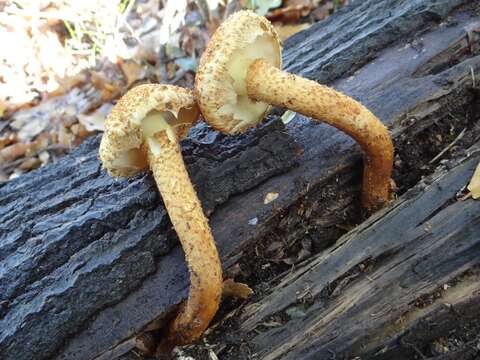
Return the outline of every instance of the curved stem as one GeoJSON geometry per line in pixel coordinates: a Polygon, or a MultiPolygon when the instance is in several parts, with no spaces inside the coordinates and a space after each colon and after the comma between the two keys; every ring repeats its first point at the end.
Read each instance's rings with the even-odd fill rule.
{"type": "Polygon", "coordinates": [[[188,300],[183,304],[180,312],[171,324],[167,342],[172,345],[181,345],[190,343],[201,336],[218,309],[222,291],[222,269],[215,243],[209,225],[185,167],[179,145],[173,133],[168,128],[167,131],[162,131],[147,139],[149,163],[170,218],[181,242],[189,269],[191,283],[188,300]]]}
{"type": "Polygon", "coordinates": [[[247,74],[247,93],[252,99],[287,108],[331,125],[348,134],[359,143],[365,153],[363,181],[362,204],[369,212],[373,212],[387,203],[390,197],[390,181],[393,163],[393,144],[386,128],[369,110],[358,102],[343,94],[316,82],[293,75],[276,68],[260,58],[250,65],[247,74]]]}

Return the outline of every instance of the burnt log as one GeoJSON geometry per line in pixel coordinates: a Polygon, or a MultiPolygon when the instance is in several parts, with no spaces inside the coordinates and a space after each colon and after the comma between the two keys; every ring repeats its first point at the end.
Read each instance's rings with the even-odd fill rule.
{"type": "MultiPolygon", "coordinates": [[[[253,304],[261,304],[263,312],[251,312],[250,303],[240,309],[236,330],[214,339],[220,344],[244,339],[252,352],[271,358],[329,353],[354,354],[366,343],[369,356],[394,350],[395,335],[389,344],[387,326],[399,313],[384,311],[375,331],[386,331],[382,339],[369,341],[358,337],[368,322],[360,308],[353,308],[355,325],[337,309],[338,320],[330,324],[338,333],[347,333],[338,349],[312,340],[308,325],[319,326],[321,320],[309,313],[324,305],[323,288],[332,289],[333,294],[324,294],[331,305],[366,285],[365,277],[354,269],[369,266],[367,259],[378,260],[380,272],[409,251],[423,253],[422,242],[395,237],[368,242],[376,223],[418,226],[411,217],[425,219],[436,212],[435,221],[452,220],[452,231],[478,233],[478,205],[471,200],[442,207],[436,199],[446,195],[448,200],[466,184],[475,158],[459,162],[480,136],[478,105],[480,2],[463,0],[371,0],[354,3],[285,42],[284,63],[287,70],[326,83],[360,100],[388,125],[396,145],[395,178],[399,195],[408,194],[393,203],[387,210],[346,235],[334,248],[330,248],[346,230],[362,222],[359,206],[361,152],[351,139],[330,127],[296,115],[290,122],[277,108],[266,124],[239,137],[225,137],[200,124],[182,145],[190,173],[209,218],[225,271],[252,285],[256,293],[253,304]],[[305,283],[301,273],[292,278],[285,271],[294,264],[304,269],[317,264],[326,275],[314,287],[321,294],[305,312],[293,321],[281,313],[298,305],[279,298],[305,283]],[[427,187],[406,191],[436,170],[441,179],[450,179],[454,187],[441,196],[427,187]],[[285,345],[276,351],[266,342],[270,333],[257,325],[280,315],[274,343],[285,345]],[[283,248],[272,258],[270,244],[282,238],[283,248]],[[343,253],[330,263],[322,263],[326,254],[343,253]],[[465,209],[451,219],[448,209],[465,209]],[[273,202],[264,201],[269,193],[279,194],[273,202]],[[303,342],[293,346],[293,333],[303,342]],[[279,284],[289,284],[285,291],[277,291],[279,284]]],[[[143,174],[129,180],[112,180],[102,169],[97,158],[98,138],[91,140],[58,163],[0,185],[0,358],[5,359],[74,359],[113,358],[129,349],[135,336],[173,312],[188,292],[188,276],[182,253],[150,174],[143,174]]],[[[474,274],[478,260],[478,237],[469,237],[467,249],[459,261],[442,253],[441,241],[432,234],[430,259],[445,259],[451,262],[425,280],[427,286],[415,288],[408,272],[394,274],[411,287],[407,299],[415,299],[439,286],[474,274]]],[[[412,327],[412,338],[402,336],[406,348],[422,353],[419,334],[423,331],[419,323],[412,327]]],[[[383,292],[363,300],[364,311],[385,310],[383,292]]],[[[448,315],[441,308],[426,315],[448,323],[448,315]]],[[[379,276],[376,284],[388,292],[387,282],[379,276]]],[[[224,352],[234,354],[237,347],[223,345],[224,352]]],[[[402,302],[399,306],[407,312],[411,304],[402,302]]],[[[478,319],[478,306],[469,307],[478,319]]],[[[375,338],[374,330],[361,336],[375,338]]],[[[321,341],[334,342],[334,335],[321,341]]]]}

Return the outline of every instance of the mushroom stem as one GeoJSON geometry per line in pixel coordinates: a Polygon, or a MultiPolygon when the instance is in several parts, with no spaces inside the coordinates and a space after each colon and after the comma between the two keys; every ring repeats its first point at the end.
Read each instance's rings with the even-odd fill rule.
{"type": "Polygon", "coordinates": [[[257,101],[262,101],[272,105],[283,107],[327,123],[335,127],[349,135],[358,142],[365,153],[363,181],[362,203],[368,212],[372,212],[382,207],[390,198],[390,181],[393,163],[393,144],[386,128],[369,110],[358,102],[343,94],[318,83],[283,71],[271,65],[263,59],[257,59],[249,66],[246,79],[247,91],[248,96],[257,101]]]}
{"type": "Polygon", "coordinates": [[[184,251],[189,270],[191,285],[188,299],[170,326],[167,342],[172,345],[182,345],[190,343],[200,337],[209,324],[218,309],[221,297],[222,287],[222,269],[215,243],[207,219],[204,215],[200,202],[194,189],[185,166],[177,139],[169,126],[165,131],[158,132],[146,139],[148,150],[148,160],[173,226],[177,233],[184,251]]]}

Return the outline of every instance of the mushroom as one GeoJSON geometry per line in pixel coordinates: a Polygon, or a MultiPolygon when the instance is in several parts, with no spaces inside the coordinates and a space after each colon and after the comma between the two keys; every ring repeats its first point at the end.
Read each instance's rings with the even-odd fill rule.
{"type": "Polygon", "coordinates": [[[274,28],[267,19],[250,11],[239,11],[226,20],[216,31],[201,58],[195,81],[195,93],[200,109],[206,120],[213,128],[228,134],[240,133],[257,124],[267,113],[271,105],[283,107],[327,123],[346,133],[359,143],[365,154],[362,197],[362,203],[368,212],[372,212],[381,207],[390,200],[390,180],[393,162],[393,147],[391,139],[385,126],[363,105],[339,92],[310,80],[280,70],[281,64],[281,48],[278,36],[274,28]]]}
{"type": "Polygon", "coordinates": [[[208,223],[183,161],[178,139],[186,135],[188,130],[198,117],[199,111],[191,91],[174,86],[149,84],[137,86],[125,94],[113,108],[105,123],[105,131],[100,146],[100,160],[112,176],[130,176],[150,166],[171,221],[177,233],[185,253],[191,281],[188,299],[170,325],[166,342],[172,346],[187,344],[201,336],[218,309],[222,291],[222,269],[215,243],[208,223]]]}

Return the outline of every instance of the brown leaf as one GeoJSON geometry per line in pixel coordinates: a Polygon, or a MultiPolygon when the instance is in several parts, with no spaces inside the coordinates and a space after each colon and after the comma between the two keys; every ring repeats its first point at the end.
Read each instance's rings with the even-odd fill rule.
{"type": "Polygon", "coordinates": [[[22,162],[19,166],[20,169],[26,171],[27,171],[38,168],[42,163],[41,162],[37,157],[31,157],[22,162]]]}
{"type": "Polygon", "coordinates": [[[69,147],[73,144],[74,138],[73,134],[62,124],[59,125],[58,136],[58,143],[65,146],[65,147],[69,147]]]}
{"type": "Polygon", "coordinates": [[[0,161],[5,162],[9,162],[14,160],[25,155],[28,150],[30,149],[31,145],[30,143],[26,143],[18,142],[19,143],[12,144],[0,150],[0,161]]]}
{"type": "Polygon", "coordinates": [[[79,123],[72,125],[70,128],[71,132],[75,135],[77,142],[76,140],[76,144],[80,144],[84,139],[92,134],[90,131],[88,131],[84,125],[80,123],[79,123]]]}
{"type": "Polygon", "coordinates": [[[133,61],[120,61],[119,65],[122,71],[125,76],[128,88],[138,80],[142,80],[145,76],[145,71],[143,67],[139,64],[133,61]]]}
{"type": "Polygon", "coordinates": [[[86,129],[86,130],[91,132],[96,131],[104,131],[104,124],[106,117],[112,109],[113,105],[109,103],[106,103],[92,113],[88,114],[80,114],[77,116],[79,121],[86,129]]]}
{"type": "Polygon", "coordinates": [[[253,290],[247,285],[242,283],[238,283],[236,282],[232,279],[228,279],[223,282],[223,291],[222,295],[226,297],[231,297],[243,299],[247,299],[253,294],[253,290]]]}
{"type": "Polygon", "coordinates": [[[289,23],[298,21],[301,17],[305,17],[309,14],[311,10],[311,6],[307,4],[297,4],[299,5],[294,5],[282,8],[276,9],[268,13],[266,16],[271,22],[289,23]]]}
{"type": "Polygon", "coordinates": [[[1,136],[0,137],[0,149],[2,149],[8,145],[9,145],[15,141],[16,139],[16,138],[15,134],[9,133],[10,134],[5,134],[1,136]]]}
{"type": "Polygon", "coordinates": [[[69,91],[73,88],[85,83],[87,79],[87,75],[84,70],[76,75],[64,78],[60,78],[56,79],[58,83],[58,87],[54,90],[48,93],[48,97],[53,97],[63,95],[69,91]]]}
{"type": "Polygon", "coordinates": [[[121,85],[115,82],[111,82],[106,75],[102,72],[92,71],[91,74],[91,81],[94,87],[101,92],[103,102],[104,101],[109,101],[115,98],[121,91],[121,85]]]}
{"type": "Polygon", "coordinates": [[[296,33],[306,29],[310,27],[310,24],[306,23],[302,23],[304,24],[292,25],[275,25],[275,27],[280,38],[283,42],[285,40],[296,33]]]}
{"type": "Polygon", "coordinates": [[[46,151],[44,151],[40,153],[38,157],[39,157],[40,161],[41,161],[43,165],[44,164],[48,163],[50,159],[50,154],[46,151]]]}

